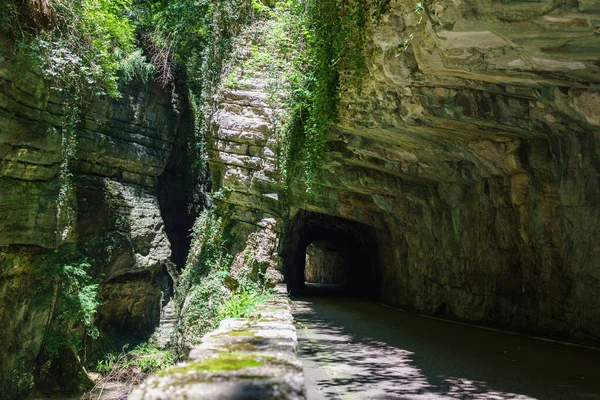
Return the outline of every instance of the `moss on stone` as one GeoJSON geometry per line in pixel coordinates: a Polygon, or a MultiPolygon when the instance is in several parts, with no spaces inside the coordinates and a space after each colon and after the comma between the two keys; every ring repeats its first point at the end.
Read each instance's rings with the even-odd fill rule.
{"type": "Polygon", "coordinates": [[[258,359],[262,357],[253,354],[235,353],[224,353],[216,356],[216,357],[204,360],[192,362],[188,364],[179,367],[175,367],[159,373],[158,375],[163,376],[175,373],[184,373],[198,371],[207,371],[211,372],[237,370],[252,367],[259,367],[264,365],[264,362],[258,359]]]}
{"type": "Polygon", "coordinates": [[[243,342],[239,342],[228,344],[223,347],[230,351],[254,351],[258,349],[258,346],[250,342],[246,341],[241,341],[243,342]]]}
{"type": "Polygon", "coordinates": [[[230,337],[244,336],[255,337],[257,336],[255,332],[248,330],[233,330],[235,331],[231,331],[217,335],[214,336],[217,337],[225,337],[232,336],[230,337]]]}

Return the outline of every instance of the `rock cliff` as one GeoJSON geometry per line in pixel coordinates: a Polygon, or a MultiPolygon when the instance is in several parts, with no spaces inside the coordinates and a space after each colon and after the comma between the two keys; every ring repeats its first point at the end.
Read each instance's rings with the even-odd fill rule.
{"type": "Polygon", "coordinates": [[[599,198],[600,68],[600,9],[594,1],[484,2],[443,1],[425,2],[419,11],[415,2],[391,1],[381,21],[370,23],[364,50],[368,69],[359,88],[342,82],[338,124],[329,133],[315,199],[306,198],[302,177],[294,179],[287,194],[275,182],[279,170],[274,156],[278,150],[272,115],[278,112],[267,100],[269,80],[262,72],[244,71],[236,87],[224,87],[214,129],[211,158],[215,183],[233,187],[234,215],[240,225],[250,226],[269,216],[277,219],[279,249],[291,285],[303,282],[304,250],[313,241],[341,237],[361,249],[352,258],[365,258],[352,266],[357,289],[392,304],[469,321],[558,337],[598,341],[600,334],[599,198]]]}
{"type": "MultiPolygon", "coordinates": [[[[73,383],[83,361],[73,355],[61,374],[68,377],[63,380],[51,370],[53,365],[42,365],[42,347],[55,314],[56,292],[41,296],[41,287],[49,285],[42,266],[44,258],[58,254],[67,246],[75,246],[91,265],[90,273],[100,282],[101,305],[96,318],[103,334],[113,332],[119,336],[142,337],[158,323],[162,297],[168,297],[172,286],[167,268],[173,265],[171,244],[168,236],[182,232],[187,233],[192,222],[179,222],[188,210],[180,205],[185,202],[187,194],[184,189],[159,199],[159,193],[182,184],[186,173],[174,178],[172,155],[174,148],[181,152],[185,146],[187,117],[180,115],[184,107],[173,89],[163,89],[157,84],[146,86],[134,84],[124,89],[122,99],[114,100],[100,98],[89,103],[72,138],[66,137],[62,128],[69,111],[64,96],[53,90],[38,72],[17,62],[8,43],[4,43],[0,61],[0,300],[1,349],[0,354],[0,387],[8,398],[18,396],[43,380],[44,375],[52,376],[47,389],[77,389],[73,383]]],[[[176,251],[185,251],[185,237],[176,247],[176,251]]],[[[185,161],[185,154],[179,153],[174,158],[185,161]]]]}

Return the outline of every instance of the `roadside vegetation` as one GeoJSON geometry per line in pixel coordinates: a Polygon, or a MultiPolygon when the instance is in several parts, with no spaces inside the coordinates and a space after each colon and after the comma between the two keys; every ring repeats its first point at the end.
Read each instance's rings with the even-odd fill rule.
{"type": "MultiPolygon", "coordinates": [[[[63,224],[65,239],[74,224],[75,206],[71,167],[77,145],[77,134],[85,109],[98,97],[120,98],[125,84],[170,86],[176,84],[187,89],[188,100],[194,113],[195,131],[193,143],[195,182],[207,182],[203,137],[214,104],[209,101],[219,80],[222,66],[231,48],[231,40],[254,14],[253,2],[248,0],[98,0],[7,0],[0,3],[0,52],[17,60],[16,73],[33,71],[45,78],[47,94],[64,101],[65,115],[61,131],[63,160],[61,164],[58,218],[63,224]]],[[[233,282],[227,271],[232,258],[227,252],[221,219],[214,210],[206,210],[193,229],[197,252],[191,255],[176,294],[179,306],[185,310],[179,323],[195,342],[204,333],[215,327],[223,317],[242,316],[269,293],[248,279],[233,282]]],[[[49,330],[45,336],[44,353],[50,360],[61,358],[65,354],[78,354],[84,364],[99,357],[86,354],[86,344],[104,334],[95,327],[95,314],[102,300],[99,295],[100,271],[93,271],[87,259],[69,246],[43,259],[38,272],[45,280],[44,290],[39,293],[40,301],[53,301],[55,305],[49,330]]],[[[104,375],[102,382],[113,381],[136,383],[147,374],[173,363],[178,353],[156,349],[149,343],[133,348],[102,356],[93,369],[104,375]]]]}
{"type": "MultiPolygon", "coordinates": [[[[230,268],[234,257],[229,251],[231,238],[229,230],[228,215],[227,210],[218,206],[204,211],[197,219],[192,230],[193,241],[186,265],[179,277],[174,299],[180,317],[177,324],[178,336],[177,345],[169,349],[160,349],[150,343],[143,343],[130,350],[126,345],[120,353],[109,353],[97,362],[93,370],[103,375],[88,395],[90,399],[112,383],[120,384],[120,393],[127,394],[150,374],[178,362],[182,354],[187,354],[190,346],[198,344],[204,334],[218,327],[220,321],[227,318],[245,317],[253,311],[254,306],[267,300],[273,295],[261,279],[251,279],[249,271],[245,271],[233,277],[230,268]]],[[[231,191],[224,188],[213,196],[219,201],[227,197],[231,191]]]]}
{"type": "Polygon", "coordinates": [[[150,375],[155,372],[166,368],[174,364],[178,359],[172,350],[159,349],[148,343],[142,343],[129,350],[126,344],[120,353],[108,353],[104,358],[97,361],[94,371],[101,375],[95,382],[93,387],[82,396],[82,400],[111,399],[120,399],[125,397],[132,391],[134,387],[140,384],[150,375]]]}
{"type": "MultiPolygon", "coordinates": [[[[226,318],[243,317],[250,313],[255,305],[269,298],[272,294],[260,277],[252,280],[249,269],[233,276],[230,269],[234,257],[229,250],[232,241],[229,229],[227,206],[222,202],[220,206],[206,210],[197,219],[192,232],[192,244],[186,265],[180,277],[176,292],[175,299],[180,312],[179,328],[182,334],[182,346],[197,344],[205,333],[215,329],[220,321],[226,318]]],[[[225,188],[215,194],[217,201],[224,200],[231,192],[225,188]]]]}

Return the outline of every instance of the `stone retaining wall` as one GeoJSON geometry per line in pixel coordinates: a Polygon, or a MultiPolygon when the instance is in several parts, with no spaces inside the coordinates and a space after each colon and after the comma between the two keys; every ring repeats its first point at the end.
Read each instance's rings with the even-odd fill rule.
{"type": "Polygon", "coordinates": [[[304,380],[302,366],[297,357],[298,342],[285,285],[277,285],[275,297],[255,307],[254,311],[246,318],[229,319],[222,321],[218,329],[205,335],[202,340],[202,344],[192,349],[188,361],[161,372],[150,378],[130,395],[129,400],[209,399],[305,399],[304,380]]]}

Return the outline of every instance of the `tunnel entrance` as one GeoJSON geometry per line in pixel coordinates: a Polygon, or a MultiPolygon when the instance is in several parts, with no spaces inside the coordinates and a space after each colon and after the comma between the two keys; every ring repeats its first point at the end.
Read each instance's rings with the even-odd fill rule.
{"type": "Polygon", "coordinates": [[[367,225],[346,219],[304,210],[300,210],[288,225],[280,243],[280,253],[283,258],[288,289],[292,294],[305,293],[307,284],[335,284],[343,287],[343,293],[361,296],[376,297],[380,286],[380,280],[377,266],[376,229],[367,225]]]}

